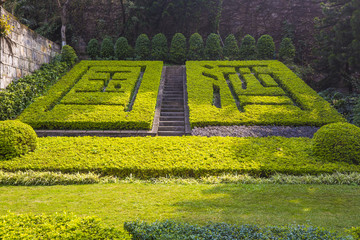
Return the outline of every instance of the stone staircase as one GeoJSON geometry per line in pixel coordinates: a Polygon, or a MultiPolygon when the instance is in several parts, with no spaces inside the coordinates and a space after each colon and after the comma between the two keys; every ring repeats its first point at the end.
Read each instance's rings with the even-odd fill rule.
{"type": "Polygon", "coordinates": [[[160,117],[158,129],[158,136],[182,136],[186,134],[186,118],[184,82],[185,78],[185,66],[167,66],[165,74],[165,82],[163,91],[162,102],[160,112],[160,117]]]}

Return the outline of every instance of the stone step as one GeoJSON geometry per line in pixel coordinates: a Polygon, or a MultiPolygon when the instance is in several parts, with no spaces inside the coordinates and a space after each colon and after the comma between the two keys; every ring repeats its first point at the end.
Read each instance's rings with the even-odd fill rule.
{"type": "Polygon", "coordinates": [[[158,136],[184,136],[185,134],[185,132],[183,131],[158,131],[158,136]]]}
{"type": "Polygon", "coordinates": [[[183,106],[184,102],[180,100],[176,101],[168,101],[166,100],[162,102],[162,106],[183,106]]]}
{"type": "Polygon", "coordinates": [[[159,126],[183,126],[185,125],[185,121],[160,121],[159,124],[159,126]]]}
{"type": "Polygon", "coordinates": [[[182,111],[184,110],[184,106],[182,105],[162,105],[161,110],[170,109],[182,110],[182,111]]]}
{"type": "Polygon", "coordinates": [[[185,116],[184,111],[180,111],[182,112],[161,112],[160,114],[160,118],[165,117],[172,117],[176,116],[177,117],[181,117],[179,116],[183,117],[185,116]]]}
{"type": "Polygon", "coordinates": [[[169,107],[165,108],[162,107],[161,109],[161,113],[170,112],[184,112],[184,109],[182,108],[177,108],[179,107],[175,108],[167,108],[169,107]]]}
{"type": "Polygon", "coordinates": [[[175,121],[184,121],[184,116],[161,116],[160,118],[160,122],[175,121]]]}
{"type": "Polygon", "coordinates": [[[169,97],[174,96],[183,96],[183,92],[163,92],[163,96],[169,97]]]}
{"type": "Polygon", "coordinates": [[[184,101],[184,98],[182,97],[168,97],[167,96],[166,101],[184,101]]]}
{"type": "Polygon", "coordinates": [[[182,92],[183,90],[183,88],[173,87],[165,87],[164,89],[165,93],[167,91],[173,91],[182,92]]]}
{"type": "Polygon", "coordinates": [[[158,129],[159,133],[161,131],[180,131],[184,132],[185,130],[185,126],[159,126],[158,129]]]}

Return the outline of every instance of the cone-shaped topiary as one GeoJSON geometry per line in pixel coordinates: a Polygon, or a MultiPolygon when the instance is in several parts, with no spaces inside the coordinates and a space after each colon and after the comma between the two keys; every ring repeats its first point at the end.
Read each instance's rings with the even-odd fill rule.
{"type": "Polygon", "coordinates": [[[258,41],[257,46],[258,59],[265,60],[274,59],[275,49],[275,45],[273,39],[270,35],[264,35],[260,37],[258,41]]]}
{"type": "Polygon", "coordinates": [[[0,122],[0,159],[8,159],[22,155],[27,153],[36,149],[37,137],[36,133],[30,126],[19,121],[13,120],[8,120],[0,122]]]}
{"type": "Polygon", "coordinates": [[[190,60],[203,60],[204,58],[204,44],[202,36],[198,33],[193,33],[195,34],[192,34],[189,40],[189,49],[187,59],[190,60]]]}
{"type": "Polygon", "coordinates": [[[242,40],[241,45],[239,50],[240,52],[240,59],[243,60],[255,60],[257,59],[256,46],[256,41],[252,36],[248,34],[242,40]]]}
{"type": "Polygon", "coordinates": [[[77,57],[75,50],[72,47],[68,45],[64,45],[62,48],[61,55],[61,61],[64,62],[65,62],[71,65],[74,65],[78,59],[78,55],[77,57]]]}
{"type": "Polygon", "coordinates": [[[110,59],[114,57],[114,46],[113,41],[111,37],[108,36],[104,38],[101,45],[101,57],[105,59],[110,59]]]}
{"type": "Polygon", "coordinates": [[[295,47],[293,44],[291,39],[289,38],[284,38],[280,44],[279,55],[280,59],[286,62],[292,62],[294,61],[295,53],[295,47]]]}
{"type": "Polygon", "coordinates": [[[91,39],[88,44],[87,49],[87,53],[89,57],[93,60],[97,58],[98,57],[100,53],[99,49],[100,47],[99,48],[99,43],[97,39],[91,39]]]}
{"type": "Polygon", "coordinates": [[[187,49],[186,44],[186,39],[184,35],[180,33],[177,33],[173,36],[170,49],[170,60],[172,63],[179,64],[184,64],[185,60],[186,60],[186,53],[187,49]]]}
{"type": "Polygon", "coordinates": [[[115,44],[115,57],[119,60],[124,60],[129,57],[130,57],[130,48],[131,48],[129,44],[128,45],[128,40],[124,37],[119,37],[115,44]]]}
{"type": "Polygon", "coordinates": [[[231,34],[225,39],[224,52],[224,57],[228,59],[229,60],[238,60],[240,57],[240,53],[237,41],[234,35],[232,34],[231,34]]]}
{"type": "Polygon", "coordinates": [[[154,36],[152,40],[152,44],[151,59],[154,60],[158,60],[165,61],[167,60],[168,52],[168,46],[167,39],[165,35],[161,33],[159,33],[154,36]]]}
{"type": "Polygon", "coordinates": [[[360,128],[352,124],[348,123],[335,123],[333,124],[329,124],[322,127],[315,133],[312,142],[313,151],[316,156],[323,160],[331,162],[346,162],[352,164],[360,164],[360,128]]]}
{"type": "Polygon", "coordinates": [[[220,43],[220,39],[218,35],[214,33],[211,33],[208,37],[206,42],[205,51],[205,58],[208,60],[220,60],[222,55],[222,48],[220,43]]]}
{"type": "Polygon", "coordinates": [[[138,37],[135,44],[135,51],[136,59],[139,60],[145,60],[149,59],[150,53],[150,41],[147,35],[146,34],[142,34],[138,36],[138,37]]]}

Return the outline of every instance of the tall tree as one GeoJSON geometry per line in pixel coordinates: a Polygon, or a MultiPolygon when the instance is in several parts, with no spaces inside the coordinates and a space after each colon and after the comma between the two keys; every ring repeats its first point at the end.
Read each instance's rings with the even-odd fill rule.
{"type": "Polygon", "coordinates": [[[61,21],[61,34],[62,46],[64,46],[67,44],[66,41],[66,32],[67,18],[67,14],[69,3],[72,1],[70,0],[56,0],[57,2],[58,8],[60,13],[61,21]]]}

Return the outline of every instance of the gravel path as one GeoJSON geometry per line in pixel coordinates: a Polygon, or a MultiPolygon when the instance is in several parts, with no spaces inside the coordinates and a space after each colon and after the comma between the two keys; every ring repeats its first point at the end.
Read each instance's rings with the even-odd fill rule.
{"type": "Polygon", "coordinates": [[[272,136],[295,137],[305,137],[312,138],[314,134],[319,128],[317,127],[303,126],[299,127],[281,126],[208,126],[210,127],[199,128],[195,127],[192,131],[193,136],[224,136],[237,137],[265,137],[272,136]]]}

